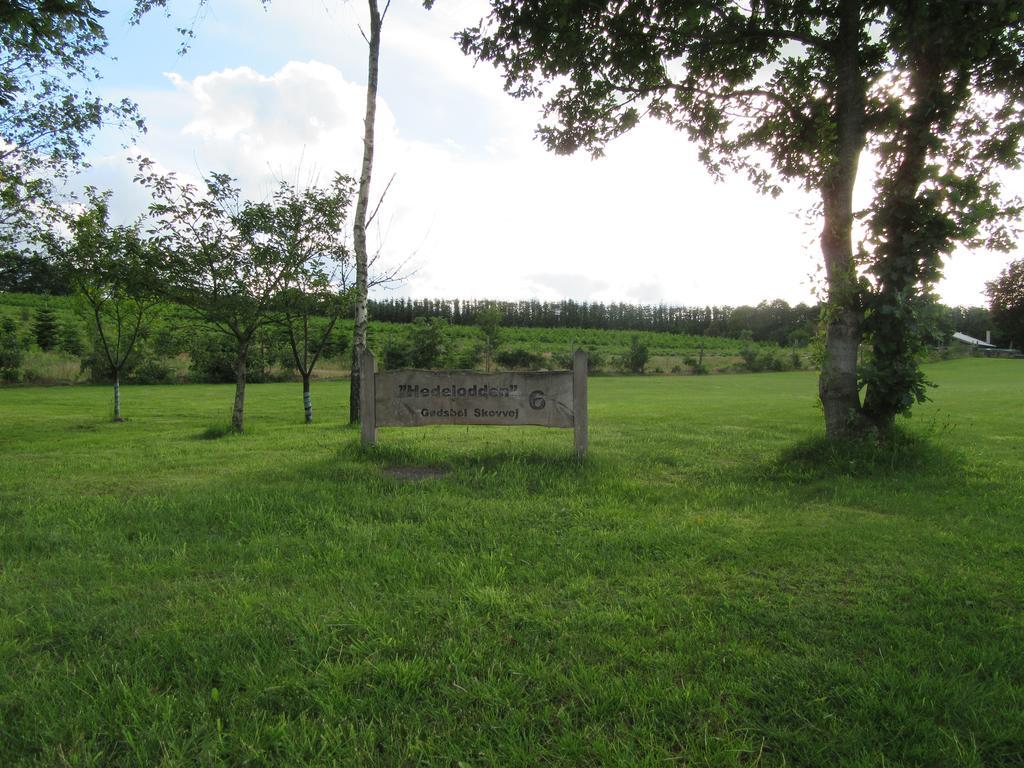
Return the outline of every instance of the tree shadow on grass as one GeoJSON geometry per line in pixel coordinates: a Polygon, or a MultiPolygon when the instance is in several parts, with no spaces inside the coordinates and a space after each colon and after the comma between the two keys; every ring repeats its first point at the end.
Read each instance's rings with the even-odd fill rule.
{"type": "Polygon", "coordinates": [[[204,441],[218,440],[235,434],[230,425],[218,424],[214,424],[207,427],[203,430],[195,435],[193,439],[204,441]]]}
{"type": "Polygon", "coordinates": [[[897,480],[903,478],[917,482],[929,478],[945,482],[964,477],[966,461],[961,452],[939,445],[927,437],[897,429],[884,438],[867,435],[845,441],[831,441],[822,436],[804,439],[786,448],[772,461],[764,467],[765,474],[773,479],[797,481],[839,479],[876,479],[897,480]]]}
{"type": "Polygon", "coordinates": [[[429,443],[379,445],[366,450],[355,441],[343,443],[330,455],[282,470],[279,477],[291,479],[296,477],[336,485],[362,484],[384,491],[400,491],[403,486],[431,487],[441,485],[447,493],[488,493],[507,494],[512,488],[528,496],[564,486],[576,486],[587,479],[597,477],[602,470],[590,461],[580,462],[573,455],[570,447],[531,444],[528,440],[518,444],[485,446],[475,445],[457,446],[443,440],[429,443]]]}

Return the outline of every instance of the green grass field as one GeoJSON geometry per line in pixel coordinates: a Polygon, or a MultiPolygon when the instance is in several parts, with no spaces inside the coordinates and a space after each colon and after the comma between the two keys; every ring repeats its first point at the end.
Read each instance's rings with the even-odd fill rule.
{"type": "Polygon", "coordinates": [[[345,414],[346,383],[318,383],[314,389],[317,424],[305,427],[298,384],[250,386],[245,436],[203,439],[228,420],[231,386],[125,387],[125,424],[110,423],[107,387],[0,389],[0,766],[313,765],[537,766],[542,765],[1021,766],[1024,754],[1024,363],[973,359],[930,365],[934,399],[905,424],[910,437],[881,458],[824,448],[813,373],[591,379],[591,454],[583,466],[571,461],[572,431],[496,428],[381,429],[379,449],[364,454],[345,414]],[[391,476],[394,468],[435,468],[440,476],[415,482],[391,476]]]}

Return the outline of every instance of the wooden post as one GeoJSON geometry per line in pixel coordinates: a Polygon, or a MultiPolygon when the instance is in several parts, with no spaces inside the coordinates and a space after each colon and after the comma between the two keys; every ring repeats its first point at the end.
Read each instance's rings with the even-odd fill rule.
{"type": "Polygon", "coordinates": [[[375,400],[376,376],[377,368],[374,356],[369,349],[365,349],[360,358],[360,420],[361,442],[363,447],[376,446],[376,417],[375,400]]]}
{"type": "Polygon", "coordinates": [[[573,354],[573,416],[575,452],[578,459],[584,459],[588,446],[588,395],[587,391],[588,359],[587,352],[578,348],[573,354]]]}

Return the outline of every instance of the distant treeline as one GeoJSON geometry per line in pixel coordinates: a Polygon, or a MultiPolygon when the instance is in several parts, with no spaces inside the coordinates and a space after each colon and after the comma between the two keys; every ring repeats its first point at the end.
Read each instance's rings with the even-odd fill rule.
{"type": "Polygon", "coordinates": [[[697,307],[619,303],[581,302],[570,300],[547,302],[532,300],[516,301],[394,298],[370,301],[370,314],[373,319],[388,322],[411,322],[417,317],[440,317],[455,325],[475,325],[480,311],[496,306],[503,314],[502,325],[509,327],[535,327],[670,332],[694,335],[733,336],[744,330],[753,332],[755,340],[787,343],[789,334],[804,328],[808,339],[812,334],[819,314],[818,307],[801,304],[792,307],[784,301],[763,302],[756,307],[705,306],[697,307]]]}
{"type": "MultiPolygon", "coordinates": [[[[502,312],[502,326],[527,328],[571,328],[682,333],[697,336],[744,338],[787,346],[802,346],[815,336],[821,306],[802,303],[792,306],[783,300],[763,301],[755,306],[684,306],[574,301],[503,301],[493,300],[389,298],[369,301],[370,318],[381,322],[410,323],[417,317],[442,318],[456,326],[475,326],[480,310],[497,306],[502,312]]],[[[62,295],[72,293],[65,275],[43,257],[0,253],[0,292],[19,292],[48,295],[62,295]]],[[[981,339],[994,327],[987,307],[952,307],[936,304],[930,308],[928,321],[933,333],[932,343],[937,346],[947,344],[952,332],[959,331],[981,339]]]]}
{"type": "MultiPolygon", "coordinates": [[[[820,314],[820,305],[799,304],[792,306],[782,300],[764,301],[756,305],[695,307],[620,303],[580,302],[569,300],[546,302],[531,300],[518,301],[390,298],[369,301],[371,319],[387,322],[410,323],[417,317],[442,318],[454,325],[475,325],[480,311],[496,306],[502,313],[502,324],[507,327],[581,328],[588,329],[670,332],[699,336],[748,337],[755,341],[772,342],[786,346],[802,346],[814,336],[820,314]]],[[[952,307],[936,304],[929,309],[935,344],[945,344],[953,331],[959,331],[983,339],[992,326],[989,309],[982,307],[952,307]]]]}

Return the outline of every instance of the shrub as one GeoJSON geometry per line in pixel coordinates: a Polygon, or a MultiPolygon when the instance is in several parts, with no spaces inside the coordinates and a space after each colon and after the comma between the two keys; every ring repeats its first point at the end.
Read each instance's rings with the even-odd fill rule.
{"type": "Polygon", "coordinates": [[[639,335],[634,335],[631,340],[630,350],[622,357],[622,366],[624,370],[633,373],[643,374],[646,365],[650,357],[647,345],[640,341],[639,335]]]}
{"type": "Polygon", "coordinates": [[[450,358],[452,368],[459,369],[471,370],[476,368],[481,364],[485,347],[484,343],[476,342],[464,346],[456,352],[452,353],[450,358]]]}
{"type": "Polygon", "coordinates": [[[498,306],[490,305],[478,311],[475,318],[476,324],[483,338],[482,354],[486,353],[488,360],[496,359],[496,353],[502,343],[502,336],[501,323],[503,319],[503,313],[498,306]]]}
{"type": "Polygon", "coordinates": [[[427,369],[437,367],[445,356],[449,345],[448,333],[449,329],[447,321],[441,318],[434,318],[428,319],[420,317],[414,319],[409,335],[410,351],[410,359],[413,367],[427,369]]]}
{"type": "Polygon", "coordinates": [[[740,357],[742,358],[744,367],[748,370],[754,372],[762,370],[760,354],[756,348],[745,346],[739,352],[740,357]]]}
{"type": "Polygon", "coordinates": [[[152,332],[150,339],[154,355],[162,358],[173,357],[183,353],[189,352],[192,333],[188,331],[180,331],[168,326],[160,326],[152,332]]]}
{"type": "Polygon", "coordinates": [[[83,356],[80,361],[80,372],[86,373],[90,382],[95,384],[108,383],[112,380],[113,376],[105,356],[94,348],[91,352],[83,356]]]}
{"type": "Polygon", "coordinates": [[[417,317],[409,327],[408,333],[405,338],[390,336],[386,340],[382,356],[382,362],[385,369],[410,368],[428,369],[438,367],[448,356],[450,343],[448,322],[443,319],[417,317]]]}
{"type": "Polygon", "coordinates": [[[501,351],[496,356],[496,362],[503,367],[510,369],[517,369],[536,370],[544,366],[544,359],[542,355],[519,348],[513,348],[501,351]]]}
{"type": "MultiPolygon", "coordinates": [[[[173,383],[175,379],[174,371],[168,364],[152,354],[145,346],[137,345],[127,359],[121,371],[121,383],[156,384],[173,383]]],[[[94,346],[92,351],[81,358],[80,367],[81,372],[87,373],[90,382],[97,384],[113,382],[113,371],[100,347],[94,346]]]]}
{"type": "Polygon", "coordinates": [[[132,373],[130,380],[135,383],[142,384],[164,384],[173,383],[175,378],[173,369],[165,363],[155,358],[148,358],[138,365],[132,373]]]}
{"type": "MultiPolygon", "coordinates": [[[[588,357],[588,374],[591,374],[602,368],[607,364],[605,354],[593,347],[585,347],[588,357]]],[[[573,365],[573,353],[558,351],[552,354],[552,361],[555,368],[562,369],[572,369],[573,365]]]]}
{"type": "Polygon", "coordinates": [[[13,383],[18,381],[21,375],[20,371],[23,358],[23,350],[17,335],[17,326],[13,320],[7,317],[0,326],[0,377],[4,382],[13,383]]]}
{"type": "MultiPolygon", "coordinates": [[[[237,349],[233,339],[221,334],[214,334],[197,337],[190,348],[190,360],[189,371],[193,381],[205,383],[234,383],[236,378],[235,367],[237,349]]],[[[269,367],[264,348],[261,344],[255,342],[250,345],[247,361],[247,382],[252,383],[260,383],[269,380],[269,367]]]]}
{"type": "MultiPolygon", "coordinates": [[[[703,363],[703,350],[699,359],[692,356],[684,357],[683,364],[688,367],[692,375],[705,375],[709,373],[707,365],[703,363]]],[[[674,368],[673,372],[676,372],[674,368]]]]}
{"type": "Polygon", "coordinates": [[[384,369],[388,370],[392,370],[411,367],[411,353],[410,346],[405,340],[400,338],[396,339],[393,335],[389,334],[385,341],[381,357],[381,364],[384,369]]]}
{"type": "Polygon", "coordinates": [[[57,321],[53,310],[46,306],[39,306],[35,312],[32,329],[35,342],[40,349],[48,351],[56,347],[59,341],[59,330],[57,321]]]}
{"type": "Polygon", "coordinates": [[[781,371],[786,370],[786,362],[773,351],[768,349],[760,349],[749,346],[745,346],[740,350],[739,354],[743,360],[744,367],[750,372],[773,371],[781,371]]]}
{"type": "MultiPolygon", "coordinates": [[[[341,359],[349,349],[351,340],[350,332],[346,329],[336,325],[323,343],[320,353],[322,358],[341,359]]],[[[292,353],[288,350],[289,355],[292,353]]],[[[321,333],[318,329],[317,333],[321,333]]]]}
{"type": "Polygon", "coordinates": [[[592,347],[586,348],[588,356],[588,370],[591,372],[604,368],[607,363],[605,354],[592,347]]]}
{"type": "Polygon", "coordinates": [[[77,357],[82,357],[85,352],[85,347],[78,329],[74,325],[61,324],[58,329],[58,335],[59,339],[58,344],[60,350],[65,353],[77,357]]]}

